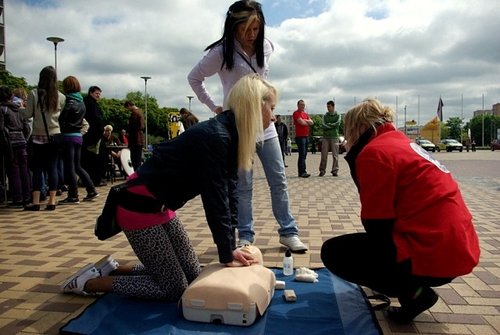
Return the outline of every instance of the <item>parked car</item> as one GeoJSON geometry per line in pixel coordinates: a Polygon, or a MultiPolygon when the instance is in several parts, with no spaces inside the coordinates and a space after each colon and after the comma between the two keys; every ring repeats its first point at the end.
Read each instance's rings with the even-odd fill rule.
{"type": "Polygon", "coordinates": [[[436,145],[430,141],[425,139],[416,139],[416,143],[418,144],[423,148],[428,151],[430,151],[434,152],[440,149],[436,149],[436,145]]]}
{"type": "Polygon", "coordinates": [[[461,143],[454,139],[442,139],[438,144],[439,151],[440,150],[446,150],[447,152],[451,152],[454,150],[456,150],[462,152],[463,150],[463,146],[461,143]]]}
{"type": "Polygon", "coordinates": [[[496,150],[500,150],[500,140],[498,139],[494,139],[493,141],[492,139],[491,145],[491,149],[492,151],[496,150]]]}

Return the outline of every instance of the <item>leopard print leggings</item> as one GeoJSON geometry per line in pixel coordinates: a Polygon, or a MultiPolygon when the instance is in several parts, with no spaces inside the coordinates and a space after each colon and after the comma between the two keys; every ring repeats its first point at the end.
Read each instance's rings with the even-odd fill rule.
{"type": "Polygon", "coordinates": [[[178,301],[187,287],[201,272],[200,264],[186,232],[180,220],[176,216],[167,223],[139,230],[123,230],[131,246],[141,263],[134,266],[132,275],[126,276],[115,276],[112,285],[114,293],[135,297],[150,299],[159,299],[169,301],[178,301]]]}

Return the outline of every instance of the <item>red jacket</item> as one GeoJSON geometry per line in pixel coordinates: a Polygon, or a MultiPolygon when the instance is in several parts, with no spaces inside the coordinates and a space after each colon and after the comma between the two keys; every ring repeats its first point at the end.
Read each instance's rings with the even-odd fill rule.
{"type": "Polygon", "coordinates": [[[439,277],[454,277],[470,273],[479,261],[480,251],[478,238],[472,222],[472,217],[462,197],[459,187],[449,171],[418,145],[406,137],[403,133],[396,131],[392,124],[387,124],[377,128],[377,133],[360,152],[355,162],[357,179],[362,207],[361,219],[396,219],[392,235],[397,251],[397,260],[402,261],[411,257],[414,275],[439,277]]]}

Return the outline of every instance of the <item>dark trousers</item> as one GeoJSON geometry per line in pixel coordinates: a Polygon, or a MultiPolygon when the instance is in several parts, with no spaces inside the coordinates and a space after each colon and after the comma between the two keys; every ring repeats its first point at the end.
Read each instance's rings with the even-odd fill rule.
{"type": "Polygon", "coordinates": [[[440,286],[450,282],[455,278],[440,278],[416,276],[411,273],[411,260],[404,261],[399,263],[396,262],[396,250],[393,243],[383,243],[377,239],[369,237],[367,233],[353,233],[331,238],[324,243],[321,249],[321,258],[324,264],[331,272],[345,280],[367,287],[391,297],[406,299],[411,298],[420,287],[429,287],[440,286]]]}
{"type": "Polygon", "coordinates": [[[299,175],[303,174],[307,172],[306,165],[306,160],[308,148],[308,137],[296,137],[295,139],[298,149],[298,160],[297,164],[298,168],[298,173],[299,175]]]}
{"type": "Polygon", "coordinates": [[[135,172],[140,167],[142,160],[142,156],[143,146],[138,144],[130,144],[130,142],[128,147],[129,147],[131,158],[131,162],[135,172]]]}
{"type": "Polygon", "coordinates": [[[28,202],[31,198],[31,184],[29,171],[28,166],[28,159],[26,145],[22,145],[24,146],[14,147],[12,151],[12,157],[10,161],[8,161],[7,172],[11,188],[12,200],[15,202],[28,202]]]}
{"type": "Polygon", "coordinates": [[[48,178],[48,191],[57,191],[58,183],[57,163],[59,150],[56,144],[52,143],[48,143],[46,144],[33,144],[33,191],[41,191],[44,176],[43,175],[46,171],[48,178]]]}
{"type": "Polygon", "coordinates": [[[282,155],[283,161],[284,162],[285,162],[285,158],[286,144],[286,140],[283,140],[279,138],[279,142],[282,155]]]}
{"type": "Polygon", "coordinates": [[[84,147],[82,147],[81,152],[81,164],[83,169],[87,172],[91,179],[94,185],[98,185],[101,183],[101,179],[103,171],[101,160],[99,155],[89,151],[84,147]]]}
{"type": "Polygon", "coordinates": [[[82,183],[86,189],[88,194],[96,191],[93,183],[89,175],[82,167],[80,162],[81,156],[81,146],[80,144],[68,141],[63,142],[64,175],[65,180],[68,187],[68,197],[73,198],[77,198],[78,196],[77,176],[79,177],[82,183]]]}

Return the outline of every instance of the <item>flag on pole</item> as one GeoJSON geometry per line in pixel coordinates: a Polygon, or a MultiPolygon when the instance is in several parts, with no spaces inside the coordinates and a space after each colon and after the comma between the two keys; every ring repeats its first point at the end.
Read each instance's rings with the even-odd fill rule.
{"type": "Polygon", "coordinates": [[[440,97],[437,109],[437,115],[440,121],[442,122],[443,120],[443,113],[442,108],[444,105],[442,101],[441,97],[440,97]]]}

